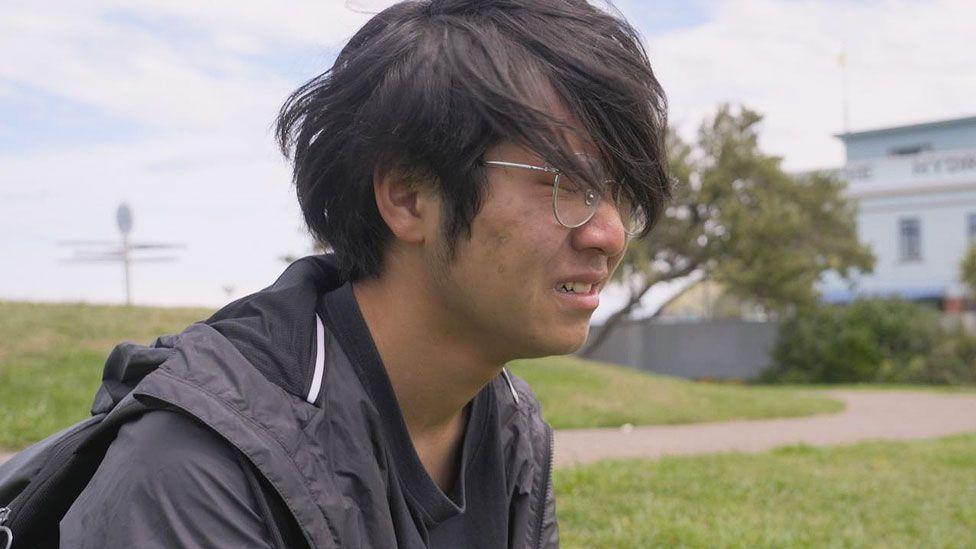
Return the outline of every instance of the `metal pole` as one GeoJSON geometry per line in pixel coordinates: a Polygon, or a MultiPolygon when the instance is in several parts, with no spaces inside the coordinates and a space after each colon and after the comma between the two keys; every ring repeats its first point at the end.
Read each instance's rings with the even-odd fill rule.
{"type": "Polygon", "coordinates": [[[128,306],[132,304],[131,297],[130,260],[130,245],[128,233],[123,233],[122,251],[124,271],[125,295],[125,304],[128,306]]]}
{"type": "Polygon", "coordinates": [[[850,133],[850,108],[849,75],[847,57],[846,44],[838,58],[842,73],[842,98],[843,120],[843,133],[850,133]]]}
{"type": "Polygon", "coordinates": [[[133,226],[133,217],[131,209],[126,203],[121,203],[118,208],[116,214],[117,225],[121,235],[121,248],[112,242],[96,241],[62,241],[62,245],[86,247],[94,245],[98,246],[113,245],[111,249],[99,251],[75,249],[76,257],[66,261],[71,262],[116,262],[121,261],[123,268],[123,276],[126,307],[132,305],[132,263],[139,262],[160,262],[173,261],[174,257],[137,257],[136,253],[143,250],[183,248],[181,244],[136,241],[134,244],[129,237],[133,226]]]}

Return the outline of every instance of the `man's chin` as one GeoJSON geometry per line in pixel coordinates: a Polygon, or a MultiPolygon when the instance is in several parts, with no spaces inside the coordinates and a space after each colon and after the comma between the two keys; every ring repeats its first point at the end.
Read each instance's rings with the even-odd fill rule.
{"type": "Polygon", "coordinates": [[[589,323],[584,328],[567,333],[558,339],[553,339],[551,343],[552,345],[552,352],[548,353],[551,355],[565,355],[574,353],[583,347],[587,339],[589,331],[589,323]]]}

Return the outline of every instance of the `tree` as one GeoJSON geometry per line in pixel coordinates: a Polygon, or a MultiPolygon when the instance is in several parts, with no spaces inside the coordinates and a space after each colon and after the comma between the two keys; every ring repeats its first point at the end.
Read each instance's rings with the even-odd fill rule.
{"type": "Polygon", "coordinates": [[[976,244],[972,244],[967,249],[960,263],[960,277],[962,282],[966,285],[970,292],[976,293],[976,244]]]}
{"type": "MultiPolygon", "coordinates": [[[[331,247],[329,247],[318,241],[313,238],[310,245],[310,249],[308,253],[317,254],[328,253],[332,251],[331,247]]],[[[287,264],[290,264],[307,254],[298,255],[289,253],[278,257],[280,260],[287,264]]]]}
{"type": "Polygon", "coordinates": [[[615,278],[627,287],[630,295],[625,305],[615,312],[582,351],[583,356],[592,354],[620,321],[626,318],[650,289],[660,283],[704,272],[736,296],[754,301],[773,313],[808,307],[819,300],[814,284],[826,271],[835,271],[847,279],[856,271],[871,272],[875,260],[869,249],[858,242],[856,232],[856,209],[843,195],[845,184],[830,173],[819,172],[794,176],[783,171],[780,158],[763,154],[758,148],[758,126],[763,116],[751,110],[724,105],[700,127],[695,145],[686,144],[673,131],[668,137],[669,167],[674,185],[674,199],[649,237],[630,245],[615,278]]]}

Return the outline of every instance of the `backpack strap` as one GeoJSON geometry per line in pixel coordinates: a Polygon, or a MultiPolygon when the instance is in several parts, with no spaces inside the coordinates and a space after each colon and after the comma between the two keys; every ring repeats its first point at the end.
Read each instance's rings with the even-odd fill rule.
{"type": "Polygon", "coordinates": [[[4,525],[16,539],[18,548],[57,548],[59,543],[58,523],[93,476],[122,424],[145,411],[145,407],[136,401],[130,400],[114,408],[110,414],[98,414],[48,438],[14,457],[0,469],[0,507],[8,508],[4,525]]]}

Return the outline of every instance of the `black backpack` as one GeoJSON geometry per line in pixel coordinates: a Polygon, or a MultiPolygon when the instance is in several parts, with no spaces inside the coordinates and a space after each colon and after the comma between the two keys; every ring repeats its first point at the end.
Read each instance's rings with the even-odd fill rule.
{"type": "MultiPolygon", "coordinates": [[[[139,382],[162,362],[171,350],[166,336],[151,347],[127,343],[116,346],[106,363],[102,385],[97,392],[90,417],[25,449],[0,466],[0,549],[28,549],[57,548],[59,543],[59,522],[93,476],[122,425],[151,409],[132,398],[126,398],[139,382]]],[[[238,452],[238,456],[274,542],[280,548],[307,547],[305,540],[284,504],[244,455],[238,452]]]]}

